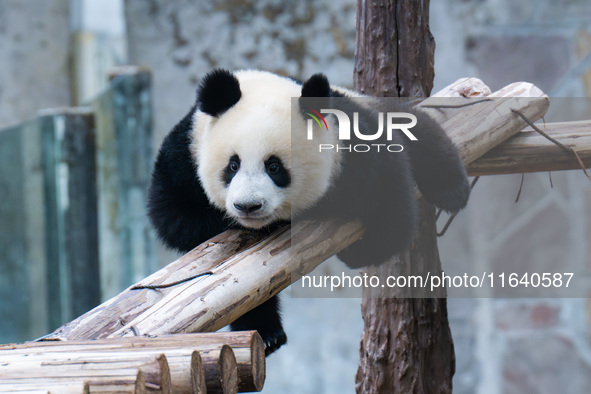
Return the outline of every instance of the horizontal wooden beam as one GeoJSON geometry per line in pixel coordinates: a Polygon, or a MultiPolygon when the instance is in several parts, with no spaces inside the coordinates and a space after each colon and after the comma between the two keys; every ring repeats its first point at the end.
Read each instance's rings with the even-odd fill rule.
{"type": "MultiPolygon", "coordinates": [[[[88,356],[83,359],[78,357],[82,355],[63,354],[63,357],[46,357],[42,355],[32,356],[26,355],[7,358],[0,366],[0,392],[30,390],[34,388],[41,389],[48,389],[52,392],[68,392],[70,387],[89,386],[111,386],[118,387],[118,392],[146,392],[146,387],[157,387],[161,393],[171,393],[170,372],[167,360],[164,355],[143,355],[131,351],[123,353],[108,354],[97,357],[88,356]]],[[[91,389],[90,392],[98,392],[91,389]]]]}
{"type": "MultiPolygon", "coordinates": [[[[529,127],[519,133],[473,162],[466,167],[469,175],[473,176],[539,172],[581,169],[581,165],[573,153],[566,151],[529,127]]],[[[586,168],[591,168],[591,121],[581,121],[540,124],[535,125],[562,144],[575,150],[586,168]]]]}
{"type": "MultiPolygon", "coordinates": [[[[443,128],[452,141],[458,148],[462,161],[467,165],[508,139],[527,126],[527,123],[511,111],[519,109],[530,121],[535,121],[541,118],[546,112],[549,106],[549,99],[541,90],[531,83],[517,82],[509,85],[483,98],[470,98],[464,99],[442,96],[438,93],[422,102],[421,106],[428,109],[429,113],[439,120],[443,128]]],[[[442,90],[442,94],[449,95],[455,95],[455,88],[446,87],[442,90]]],[[[478,79],[468,79],[477,84],[478,79]]]]}

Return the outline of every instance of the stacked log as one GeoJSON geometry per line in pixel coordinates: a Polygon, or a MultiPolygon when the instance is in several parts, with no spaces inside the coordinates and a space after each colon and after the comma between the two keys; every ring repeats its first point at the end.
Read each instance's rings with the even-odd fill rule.
{"type": "Polygon", "coordinates": [[[262,391],[265,377],[265,359],[262,339],[256,331],[212,333],[167,335],[156,337],[133,337],[80,341],[46,341],[4,345],[0,346],[0,392],[63,393],[224,393],[262,391]]]}

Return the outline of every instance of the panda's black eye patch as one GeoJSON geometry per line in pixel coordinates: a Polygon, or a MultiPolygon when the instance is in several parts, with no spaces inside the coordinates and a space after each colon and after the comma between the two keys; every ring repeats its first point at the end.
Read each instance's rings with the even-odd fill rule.
{"type": "Polygon", "coordinates": [[[291,179],[289,171],[285,168],[280,158],[276,156],[270,156],[265,162],[265,167],[266,171],[269,176],[278,187],[284,188],[289,186],[291,179]]]}
{"type": "Polygon", "coordinates": [[[222,178],[226,186],[229,185],[232,179],[236,174],[238,171],[240,167],[240,159],[238,155],[234,155],[230,157],[230,158],[227,165],[224,170],[222,176],[222,178]]]}

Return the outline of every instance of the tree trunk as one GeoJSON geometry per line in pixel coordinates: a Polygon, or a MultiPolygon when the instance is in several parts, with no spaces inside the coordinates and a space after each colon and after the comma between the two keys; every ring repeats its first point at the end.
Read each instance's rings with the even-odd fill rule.
{"type": "Polygon", "coordinates": [[[356,42],[354,80],[356,89],[362,93],[374,96],[391,97],[425,97],[429,95],[433,86],[434,70],[433,66],[435,43],[428,26],[429,14],[429,0],[379,0],[375,1],[357,0],[356,42]]]}
{"type": "MultiPolygon", "coordinates": [[[[451,393],[455,362],[454,348],[448,321],[446,298],[381,298],[365,290],[362,305],[364,328],[360,348],[360,362],[356,378],[356,389],[358,393],[451,393]]],[[[357,39],[355,69],[355,79],[356,89],[366,94],[376,96],[428,96],[432,88],[433,78],[434,41],[428,26],[429,0],[381,0],[375,1],[357,0],[357,39]]],[[[420,273],[428,269],[434,274],[441,271],[436,239],[435,212],[434,207],[420,200],[419,228],[411,250],[393,259],[380,267],[370,267],[366,269],[368,275],[377,275],[383,278],[388,275],[404,275],[420,273]]]]}

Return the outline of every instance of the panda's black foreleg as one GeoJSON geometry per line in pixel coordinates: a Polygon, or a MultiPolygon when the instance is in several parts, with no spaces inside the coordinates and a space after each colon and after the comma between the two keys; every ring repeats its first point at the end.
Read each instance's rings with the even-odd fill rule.
{"type": "Polygon", "coordinates": [[[330,201],[329,208],[338,209],[336,216],[344,219],[361,221],[366,229],[361,239],[336,255],[351,268],[358,268],[371,265],[380,265],[409,247],[413,239],[416,226],[417,206],[415,199],[414,183],[411,175],[410,164],[406,156],[387,152],[373,155],[353,154],[347,156],[343,166],[343,173],[348,175],[338,180],[335,195],[330,201]]]}
{"type": "Polygon", "coordinates": [[[425,114],[419,118],[417,126],[417,141],[412,141],[407,144],[414,178],[419,189],[426,200],[431,203],[448,212],[456,212],[466,206],[470,193],[470,188],[466,172],[457,149],[436,121],[425,114]]]}
{"type": "Polygon", "coordinates": [[[274,352],[287,342],[287,337],[283,329],[280,314],[280,305],[278,296],[275,296],[242,316],[230,324],[232,331],[257,330],[261,336],[265,346],[265,353],[267,356],[274,352]]]}
{"type": "Polygon", "coordinates": [[[337,257],[343,261],[347,266],[354,269],[372,265],[379,265],[389,260],[394,256],[407,249],[411,244],[414,234],[414,217],[409,217],[407,222],[403,224],[393,222],[387,225],[381,226],[376,229],[373,227],[369,227],[361,239],[338,253],[337,257]]]}
{"type": "Polygon", "coordinates": [[[382,264],[409,247],[413,240],[416,226],[417,208],[414,198],[414,190],[409,180],[400,177],[393,180],[379,182],[383,186],[371,197],[371,201],[357,204],[374,207],[373,209],[364,209],[357,217],[364,225],[366,229],[362,238],[336,255],[351,268],[360,268],[365,266],[382,264]]]}

